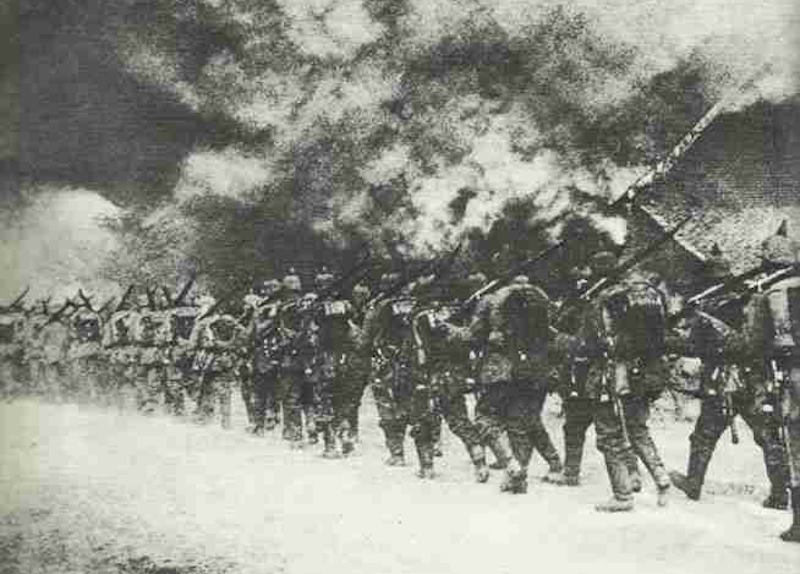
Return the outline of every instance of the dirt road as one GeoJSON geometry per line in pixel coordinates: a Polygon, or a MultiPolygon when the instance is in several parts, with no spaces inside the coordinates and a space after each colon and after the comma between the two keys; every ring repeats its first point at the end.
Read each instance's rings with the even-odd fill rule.
{"type": "MultiPolygon", "coordinates": [[[[757,504],[765,483],[763,465],[749,436],[737,448],[722,443],[710,473],[711,493],[695,504],[674,493],[667,509],[657,508],[649,481],[633,513],[611,516],[597,514],[591,506],[608,495],[606,480],[591,437],[588,444],[584,487],[565,489],[533,482],[527,496],[500,495],[496,474],[487,485],[474,484],[468,459],[454,437],[445,435],[446,458],[437,461],[439,477],[427,483],[416,479],[413,466],[387,469],[372,404],[364,405],[364,435],[358,456],[345,460],[323,460],[316,449],[291,451],[275,436],[260,438],[245,435],[241,424],[231,432],[166,418],[151,418],[75,406],[20,402],[0,405],[0,573],[73,572],[175,574],[217,572],[382,574],[511,573],[547,570],[561,574],[588,572],[712,574],[800,572],[800,546],[780,542],[775,535],[789,524],[790,513],[764,510],[757,504]]],[[[670,466],[684,466],[689,427],[688,423],[654,424],[656,437],[670,466]]],[[[560,422],[550,413],[547,422],[560,446],[560,422]]],[[[545,465],[537,459],[531,472],[542,473],[545,465]]]]}

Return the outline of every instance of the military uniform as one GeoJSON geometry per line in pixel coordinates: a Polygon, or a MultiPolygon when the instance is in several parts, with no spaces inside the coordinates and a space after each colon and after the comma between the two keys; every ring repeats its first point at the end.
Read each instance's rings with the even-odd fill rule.
{"type": "MultiPolygon", "coordinates": [[[[763,358],[754,355],[753,350],[745,341],[747,337],[741,335],[719,319],[698,311],[693,318],[688,340],[687,356],[696,356],[702,360],[700,397],[702,402],[700,415],[690,438],[690,451],[687,474],[671,473],[673,483],[692,499],[699,500],[707,469],[718,441],[735,416],[740,415],[752,430],[755,441],[762,449],[767,473],[771,486],[769,497],[764,502],[765,507],[784,509],[788,506],[788,464],[785,450],[779,438],[778,426],[763,410],[767,403],[766,380],[763,358]]],[[[752,317],[752,307],[745,314],[752,317]]],[[[745,321],[744,331],[749,329],[745,321]]]]}
{"type": "Polygon", "coordinates": [[[192,336],[192,346],[196,349],[193,368],[199,378],[197,396],[197,413],[202,423],[210,421],[218,411],[222,428],[229,429],[232,423],[232,393],[236,376],[235,369],[239,359],[238,348],[244,340],[244,329],[232,315],[214,313],[197,321],[192,336]]]}
{"type": "Polygon", "coordinates": [[[144,412],[151,413],[163,402],[167,380],[166,369],[170,361],[170,345],[173,338],[171,331],[171,319],[168,312],[160,309],[148,309],[142,301],[134,330],[134,339],[139,348],[137,372],[137,398],[138,408],[144,412]]]}
{"type": "Polygon", "coordinates": [[[134,335],[138,318],[138,312],[132,309],[121,309],[114,312],[105,326],[103,345],[106,351],[111,382],[121,404],[123,404],[127,393],[135,390],[139,349],[135,342],[134,335]]]}
{"type": "Polygon", "coordinates": [[[52,400],[58,401],[63,399],[62,388],[65,383],[67,373],[66,364],[66,357],[69,344],[69,331],[66,325],[59,319],[44,326],[41,331],[40,338],[42,344],[46,395],[52,400]]]}
{"type": "Polygon", "coordinates": [[[1,312],[0,317],[0,397],[13,397],[21,392],[23,379],[24,345],[25,318],[22,312],[1,312]]]}
{"type": "Polygon", "coordinates": [[[665,504],[670,480],[648,428],[650,402],[662,392],[667,380],[667,367],[664,355],[666,347],[665,311],[662,294],[647,281],[634,277],[623,282],[585,306],[579,317],[579,338],[570,367],[569,380],[576,382],[574,399],[581,399],[567,408],[576,411],[570,415],[569,436],[565,428],[565,440],[567,444],[567,472],[577,478],[585,430],[589,423],[587,413],[592,408],[598,448],[604,455],[613,495],[608,503],[596,505],[600,511],[620,511],[632,509],[633,476],[637,475],[633,455],[642,460],[656,483],[660,505],[665,504]]]}
{"type": "MultiPolygon", "coordinates": [[[[419,473],[420,478],[431,478],[433,474],[433,431],[434,419],[431,389],[419,369],[411,323],[413,316],[415,303],[407,289],[405,293],[378,302],[368,314],[366,321],[366,336],[377,360],[373,364],[375,376],[372,387],[382,429],[390,456],[386,463],[392,466],[405,464],[404,451],[405,432],[408,427],[416,446],[420,468],[419,473]]],[[[381,279],[384,287],[398,280],[396,276],[386,275],[381,279]]]]}
{"type": "Polygon", "coordinates": [[[436,411],[447,423],[451,431],[462,441],[475,468],[475,475],[478,482],[486,482],[489,476],[478,427],[469,418],[465,395],[473,389],[467,383],[471,374],[468,367],[469,345],[469,330],[455,321],[454,309],[439,305],[437,308],[418,314],[414,324],[417,335],[424,353],[421,358],[424,366],[424,372],[432,389],[436,411]]]}
{"type": "Polygon", "coordinates": [[[282,434],[284,439],[290,442],[291,446],[298,448],[303,445],[303,415],[304,399],[309,399],[311,364],[314,354],[314,343],[310,329],[310,319],[300,294],[302,289],[299,277],[291,274],[284,277],[283,284],[286,295],[286,300],[279,310],[278,316],[279,328],[282,337],[280,375],[277,397],[281,406],[283,427],[282,434]]]}
{"type": "Polygon", "coordinates": [[[166,403],[175,415],[182,415],[186,413],[187,399],[196,395],[196,386],[192,367],[194,359],[194,350],[191,338],[198,315],[198,308],[192,305],[181,305],[170,310],[169,314],[173,338],[169,347],[169,361],[167,367],[165,398],[166,403]]]}
{"type": "Polygon", "coordinates": [[[785,276],[753,298],[753,327],[749,334],[752,347],[764,357],[768,375],[767,390],[770,401],[768,411],[783,432],[789,461],[793,523],[781,536],[784,541],[800,542],[800,273],[800,245],[788,238],[782,225],[778,233],[762,244],[761,255],[766,265],[775,268],[791,268],[791,275],[785,276]]]}
{"type": "Polygon", "coordinates": [[[275,428],[278,421],[279,406],[276,399],[277,385],[279,379],[281,362],[280,350],[282,338],[279,328],[279,316],[280,302],[273,298],[280,288],[278,281],[265,282],[266,288],[261,299],[257,302],[254,314],[253,339],[253,431],[258,433],[275,428]]]}
{"type": "MultiPolygon", "coordinates": [[[[350,429],[350,420],[352,419],[353,395],[352,385],[357,384],[357,376],[352,367],[358,351],[359,330],[353,321],[353,308],[350,302],[342,299],[329,298],[317,302],[313,320],[317,330],[316,336],[318,341],[312,372],[312,380],[314,387],[315,428],[322,434],[324,445],[324,456],[333,458],[341,454],[347,455],[354,449],[350,429]]],[[[325,289],[334,278],[329,275],[321,275],[317,277],[318,289],[325,289]]]]}
{"type": "Polygon", "coordinates": [[[512,284],[484,297],[478,305],[470,328],[479,391],[475,423],[478,427],[482,443],[490,447],[501,465],[506,467],[506,477],[500,489],[514,493],[524,493],[527,489],[527,469],[535,447],[554,463],[558,455],[540,418],[547,391],[550,301],[543,291],[527,282],[527,277],[517,277],[512,284]],[[508,447],[504,433],[508,434],[508,447]]]}
{"type": "Polygon", "coordinates": [[[72,325],[71,340],[67,358],[70,368],[70,377],[73,381],[81,399],[87,401],[96,400],[102,396],[105,400],[108,396],[106,365],[105,358],[102,347],[102,325],[99,315],[89,309],[80,309],[71,318],[72,325]]]}

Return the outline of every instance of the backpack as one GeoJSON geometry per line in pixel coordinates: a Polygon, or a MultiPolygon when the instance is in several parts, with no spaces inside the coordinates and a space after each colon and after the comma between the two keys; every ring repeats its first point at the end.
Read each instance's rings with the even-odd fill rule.
{"type": "Polygon", "coordinates": [[[663,294],[649,283],[638,282],[627,285],[609,297],[605,304],[612,321],[612,329],[617,353],[623,358],[648,360],[658,358],[666,353],[666,307],[663,294]]]}

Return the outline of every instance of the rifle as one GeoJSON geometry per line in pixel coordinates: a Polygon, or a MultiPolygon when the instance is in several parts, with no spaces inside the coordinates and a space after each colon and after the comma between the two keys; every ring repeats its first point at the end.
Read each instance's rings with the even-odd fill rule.
{"type": "Polygon", "coordinates": [[[147,287],[145,288],[148,301],[148,305],[152,311],[157,311],[156,304],[154,290],[147,287]]]}
{"type": "Polygon", "coordinates": [[[714,396],[717,394],[718,382],[721,376],[725,379],[722,391],[723,406],[726,422],[731,432],[731,440],[734,445],[739,443],[739,435],[735,420],[736,412],[733,403],[733,393],[736,389],[731,382],[731,374],[726,371],[724,365],[720,364],[715,366],[710,376],[711,383],[715,383],[715,388],[707,390],[707,395],[714,396]]]}
{"type": "Polygon", "coordinates": [[[794,265],[790,265],[779,269],[762,277],[758,277],[747,282],[743,291],[728,299],[722,301],[715,307],[715,311],[721,309],[735,303],[741,302],[747,299],[752,293],[759,292],[786,278],[798,273],[800,269],[794,265]]]}
{"type": "Polygon", "coordinates": [[[113,296],[107,300],[96,312],[99,316],[100,315],[111,305],[115,298],[113,296]]]}
{"type": "Polygon", "coordinates": [[[512,267],[502,275],[489,282],[471,294],[461,305],[467,307],[473,304],[483,296],[495,290],[515,277],[527,269],[532,267],[539,262],[548,258],[567,243],[566,237],[553,245],[541,251],[532,257],[517,264],[512,267]]]}
{"type": "Polygon", "coordinates": [[[121,310],[121,309],[134,288],[134,284],[129,284],[126,290],[123,294],[120,300],[115,309],[115,312],[121,310]]]}
{"type": "Polygon", "coordinates": [[[624,408],[619,387],[623,386],[616,380],[620,377],[625,366],[616,364],[609,356],[607,350],[603,356],[604,366],[602,374],[600,403],[612,401],[613,411],[619,422],[622,434],[623,442],[623,448],[627,449],[631,448],[631,445],[624,408]],[[613,377],[608,375],[613,370],[613,377]]]}
{"type": "Polygon", "coordinates": [[[196,280],[196,273],[193,273],[189,279],[181,290],[177,296],[172,302],[172,306],[177,307],[183,304],[185,298],[194,284],[196,280]]]}
{"type": "Polygon", "coordinates": [[[20,304],[30,290],[30,286],[26,286],[22,293],[16,297],[10,305],[0,307],[4,311],[11,311],[20,304]]]}
{"type": "Polygon", "coordinates": [[[94,311],[94,310],[91,304],[91,298],[87,297],[82,290],[82,288],[80,288],[78,292],[79,297],[80,297],[84,304],[90,311],[94,311]]]}
{"type": "Polygon", "coordinates": [[[422,268],[410,276],[400,278],[383,291],[377,294],[367,303],[367,307],[373,306],[380,301],[391,297],[403,288],[417,279],[433,273],[434,277],[434,281],[441,276],[453,265],[457,256],[463,247],[463,243],[459,243],[454,250],[447,255],[444,260],[433,260],[426,263],[422,268]]]}
{"type": "Polygon", "coordinates": [[[771,415],[778,424],[779,439],[782,445],[787,445],[788,433],[786,428],[787,420],[783,402],[784,398],[786,378],[786,374],[778,360],[773,358],[769,360],[770,374],[767,383],[767,393],[771,401],[763,405],[762,410],[763,414],[771,415]]]}
{"type": "Polygon", "coordinates": [[[674,237],[692,217],[686,217],[674,227],[641,251],[635,254],[611,273],[604,277],[588,288],[564,301],[558,310],[556,320],[562,317],[568,309],[569,310],[580,304],[584,304],[590,301],[601,292],[617,283],[633,268],[648,258],[654,253],[665,243],[674,237]]]}
{"type": "Polygon", "coordinates": [[[75,306],[73,302],[68,298],[65,303],[55,312],[40,326],[38,328],[39,331],[45,327],[59,320],[66,310],[71,306],[75,306]]]}

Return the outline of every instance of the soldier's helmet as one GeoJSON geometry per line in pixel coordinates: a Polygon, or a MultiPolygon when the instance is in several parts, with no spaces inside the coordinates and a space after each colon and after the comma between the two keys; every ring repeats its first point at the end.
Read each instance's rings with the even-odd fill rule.
{"type": "Polygon", "coordinates": [[[278,280],[274,279],[267,279],[269,280],[264,280],[262,284],[259,289],[259,294],[263,297],[270,297],[277,293],[281,288],[281,284],[278,280]]]}
{"type": "Polygon", "coordinates": [[[358,304],[364,303],[369,299],[370,291],[368,287],[362,283],[358,283],[353,287],[352,292],[352,300],[358,304]]]}
{"type": "Polygon", "coordinates": [[[138,310],[146,309],[149,305],[149,297],[143,293],[136,296],[136,306],[138,310]]]}
{"type": "Polygon", "coordinates": [[[394,285],[400,279],[400,275],[395,272],[388,272],[390,273],[385,273],[381,276],[379,284],[381,290],[384,291],[388,289],[394,285]]]}
{"type": "Polygon", "coordinates": [[[762,242],[759,255],[764,262],[780,266],[797,264],[798,260],[798,250],[800,247],[797,242],[788,237],[788,232],[787,223],[784,221],[779,228],[776,233],[762,242]]]}
{"type": "Polygon", "coordinates": [[[300,278],[294,271],[294,269],[290,269],[289,273],[283,278],[282,284],[284,289],[290,293],[295,294],[300,294],[302,290],[302,284],[300,278]]]}
{"type": "Polygon", "coordinates": [[[601,251],[592,255],[589,262],[589,266],[593,276],[598,277],[606,276],[616,268],[617,264],[617,256],[610,251],[601,251]]]}
{"type": "Polygon", "coordinates": [[[320,272],[316,275],[315,280],[315,287],[319,292],[328,288],[333,284],[335,279],[333,274],[329,273],[326,267],[323,267],[320,272]]]}
{"type": "Polygon", "coordinates": [[[731,268],[730,264],[724,256],[718,244],[715,243],[711,251],[711,256],[706,260],[705,272],[708,278],[716,281],[725,279],[731,275],[731,268]]]}

